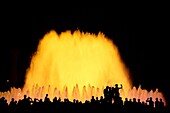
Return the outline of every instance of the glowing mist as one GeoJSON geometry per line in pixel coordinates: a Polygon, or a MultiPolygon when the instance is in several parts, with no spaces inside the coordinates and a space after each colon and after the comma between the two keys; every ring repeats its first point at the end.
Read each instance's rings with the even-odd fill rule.
{"type": "Polygon", "coordinates": [[[130,76],[128,71],[121,59],[116,45],[110,40],[101,33],[97,35],[88,33],[82,33],[78,30],[72,33],[70,31],[62,32],[61,34],[57,34],[55,31],[51,31],[44,36],[40,41],[36,53],[32,57],[30,66],[27,70],[26,76],[25,83],[23,88],[12,88],[8,91],[4,92],[0,92],[0,98],[4,96],[8,103],[8,105],[13,97],[16,100],[22,99],[25,94],[33,99],[36,98],[40,99],[44,99],[45,95],[48,94],[51,101],[55,97],[60,97],[62,101],[65,98],[67,98],[71,101],[74,99],[79,100],[83,102],[86,100],[90,100],[92,96],[98,97],[103,96],[103,91],[106,85],[112,86],[116,84],[122,84],[124,88],[120,90],[120,95],[124,101],[124,98],[132,99],[134,98],[139,99],[145,103],[148,98],[152,97],[153,101],[155,98],[162,99],[165,105],[166,105],[165,99],[162,93],[157,90],[159,89],[148,91],[139,87],[132,87],[130,76]]]}
{"type": "Polygon", "coordinates": [[[105,35],[99,32],[98,35],[87,33],[82,33],[78,30],[72,33],[69,31],[63,32],[60,34],[58,34],[53,30],[48,33],[40,40],[37,51],[33,56],[31,62],[30,67],[27,71],[26,75],[25,84],[23,89],[26,93],[27,90],[32,90],[32,86],[38,85],[38,87],[42,87],[47,90],[43,91],[47,93],[49,92],[48,88],[55,89],[55,87],[59,94],[57,95],[63,95],[62,91],[64,90],[65,94],[64,94],[66,98],[73,99],[74,97],[73,93],[78,91],[75,91],[76,87],[77,87],[79,93],[76,99],[82,100],[83,94],[84,96],[83,100],[91,97],[89,97],[84,95],[82,92],[87,92],[89,87],[95,86],[93,88],[98,88],[99,92],[94,94],[99,96],[103,95],[102,89],[107,85],[112,86],[117,83],[123,85],[125,94],[132,87],[131,82],[128,71],[120,58],[118,50],[116,46],[112,41],[105,37],[105,35]]]}

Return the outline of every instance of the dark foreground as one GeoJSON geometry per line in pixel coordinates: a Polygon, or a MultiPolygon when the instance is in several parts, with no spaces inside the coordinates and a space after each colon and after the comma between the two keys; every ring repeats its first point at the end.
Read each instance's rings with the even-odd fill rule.
{"type": "Polygon", "coordinates": [[[115,87],[106,87],[103,92],[105,97],[101,96],[100,98],[92,96],[91,100],[89,101],[86,100],[84,104],[80,101],[74,99],[73,102],[69,101],[68,99],[64,99],[64,101],[61,101],[61,99],[56,97],[52,100],[49,99],[47,93],[45,98],[39,100],[35,98],[33,99],[24,95],[24,98],[18,101],[17,101],[13,98],[10,103],[11,104],[7,104],[7,100],[4,97],[0,98],[0,113],[6,113],[8,112],[13,113],[17,113],[21,112],[26,113],[39,113],[43,112],[56,113],[102,113],[109,113],[128,112],[128,113],[135,112],[141,112],[145,113],[147,112],[151,113],[153,112],[166,113],[164,112],[169,113],[169,109],[166,107],[162,101],[162,99],[158,100],[158,98],[155,99],[157,100],[152,100],[152,98],[148,98],[145,103],[143,100],[141,103],[140,99],[132,98],[134,99],[127,99],[127,97],[123,103],[123,101],[119,94],[119,89],[123,88],[118,86],[116,83],[115,87]]]}

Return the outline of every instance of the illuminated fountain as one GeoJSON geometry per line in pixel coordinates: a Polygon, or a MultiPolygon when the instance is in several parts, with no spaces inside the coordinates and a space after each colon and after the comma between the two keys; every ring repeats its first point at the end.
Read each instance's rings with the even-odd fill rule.
{"type": "Polygon", "coordinates": [[[92,96],[98,97],[103,96],[103,89],[107,86],[113,86],[117,83],[118,84],[122,84],[123,88],[120,92],[122,99],[129,98],[139,98],[143,101],[152,96],[154,101],[156,97],[162,98],[165,104],[165,101],[163,95],[161,92],[151,90],[151,91],[144,90],[140,87],[136,89],[136,87],[132,87],[132,84],[128,70],[122,61],[119,53],[118,49],[114,43],[106,37],[103,33],[99,32],[98,35],[87,33],[82,33],[78,30],[72,33],[69,31],[63,32],[59,34],[52,30],[43,37],[40,41],[37,50],[36,54],[33,54],[30,66],[27,71],[26,76],[24,87],[21,89],[11,88],[11,90],[7,92],[0,92],[0,97],[4,96],[9,102],[13,97],[17,100],[23,98],[24,93],[32,98],[44,98],[46,93],[48,93],[51,100],[56,96],[62,99],[67,98],[70,100],[76,99],[81,101],[90,100],[92,96]]]}

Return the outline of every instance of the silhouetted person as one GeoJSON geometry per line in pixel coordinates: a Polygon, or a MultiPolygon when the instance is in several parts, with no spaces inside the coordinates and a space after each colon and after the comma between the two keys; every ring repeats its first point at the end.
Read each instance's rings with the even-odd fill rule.
{"type": "Polygon", "coordinates": [[[95,100],[94,96],[92,96],[91,101],[92,104],[95,104],[95,100]]]}
{"type": "Polygon", "coordinates": [[[55,106],[58,102],[57,97],[54,97],[53,100],[53,104],[55,104],[55,106]]]}
{"type": "Polygon", "coordinates": [[[104,97],[106,101],[109,99],[109,86],[106,86],[105,90],[104,88],[104,97]]]}
{"type": "Polygon", "coordinates": [[[166,110],[164,108],[164,103],[163,103],[161,98],[159,102],[158,98],[156,98],[155,103],[155,110],[159,112],[162,111],[166,110]]]}
{"type": "Polygon", "coordinates": [[[117,97],[115,101],[114,102],[115,108],[119,111],[121,111],[123,107],[123,101],[121,97],[117,97]]]}
{"type": "Polygon", "coordinates": [[[147,109],[147,104],[143,101],[142,100],[141,107],[141,111],[146,111],[147,109]]]}
{"type": "Polygon", "coordinates": [[[155,100],[155,107],[157,111],[159,108],[159,101],[157,97],[155,100]]]}
{"type": "Polygon", "coordinates": [[[104,100],[102,95],[100,98],[100,104],[104,104],[104,100]]]}
{"type": "Polygon", "coordinates": [[[133,111],[137,111],[138,109],[136,98],[133,98],[132,104],[133,110],[133,111]]]}
{"type": "Polygon", "coordinates": [[[152,97],[148,98],[147,98],[146,102],[150,102],[149,103],[148,109],[150,110],[153,110],[154,108],[154,103],[152,99],[152,97]]]}
{"type": "Polygon", "coordinates": [[[46,113],[50,107],[51,103],[50,99],[48,98],[48,94],[46,94],[44,101],[44,109],[46,113]]]}
{"type": "Polygon", "coordinates": [[[100,102],[98,98],[99,97],[96,97],[95,104],[97,106],[101,105],[100,104],[100,102]]]}
{"type": "Polygon", "coordinates": [[[59,96],[58,102],[61,102],[61,98],[59,96]]]}
{"type": "Polygon", "coordinates": [[[76,103],[76,99],[73,99],[73,103],[76,103]]]}
{"type": "Polygon", "coordinates": [[[115,92],[115,88],[113,87],[111,87],[110,96],[111,94],[112,98],[114,98],[115,92]]]}
{"type": "Polygon", "coordinates": [[[140,99],[137,99],[137,109],[141,110],[141,104],[140,99]]]}
{"type": "Polygon", "coordinates": [[[48,99],[48,94],[46,94],[44,101],[46,103],[50,103],[51,102],[49,98],[48,99]]]}
{"type": "Polygon", "coordinates": [[[42,108],[43,106],[43,100],[41,98],[38,103],[39,108],[42,108]]]}
{"type": "Polygon", "coordinates": [[[124,105],[124,111],[126,112],[130,111],[131,103],[128,99],[129,98],[125,98],[124,105]]]}
{"type": "Polygon", "coordinates": [[[162,101],[162,97],[159,102],[159,106],[160,110],[164,110],[165,108],[164,102],[162,101]]]}
{"type": "Polygon", "coordinates": [[[24,106],[26,108],[30,106],[32,101],[32,100],[29,96],[28,99],[26,95],[24,95],[24,97],[21,101],[22,106],[24,106]]]}
{"type": "Polygon", "coordinates": [[[17,100],[16,102],[14,98],[12,98],[9,104],[9,109],[11,112],[16,110],[17,104],[17,100]]]}
{"type": "Polygon", "coordinates": [[[122,83],[120,88],[119,86],[118,88],[118,84],[115,84],[114,93],[114,98],[120,97],[120,95],[119,90],[123,88],[122,83]]]}
{"type": "Polygon", "coordinates": [[[0,112],[7,112],[8,108],[8,104],[6,99],[3,97],[1,98],[0,99],[0,112]]]}
{"type": "Polygon", "coordinates": [[[111,104],[112,102],[112,101],[111,88],[112,87],[108,87],[108,91],[106,100],[107,102],[107,103],[111,104]]]}
{"type": "Polygon", "coordinates": [[[129,103],[128,98],[125,98],[124,105],[125,106],[130,106],[128,105],[129,103]]]}
{"type": "MultiPolygon", "coordinates": [[[[33,98],[35,99],[32,101],[32,111],[37,113],[40,109],[39,108],[39,103],[38,105],[39,101],[37,98],[33,98]]],[[[41,109],[42,109],[42,108],[41,107],[41,109]]]]}

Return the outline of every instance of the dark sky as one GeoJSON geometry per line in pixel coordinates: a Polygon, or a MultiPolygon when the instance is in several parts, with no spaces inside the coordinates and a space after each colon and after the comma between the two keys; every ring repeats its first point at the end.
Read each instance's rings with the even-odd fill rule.
{"type": "Polygon", "coordinates": [[[169,91],[170,86],[168,77],[169,75],[169,53],[168,49],[169,39],[169,22],[168,11],[167,7],[157,5],[139,6],[137,5],[132,7],[124,5],[125,6],[116,7],[104,6],[106,7],[99,6],[97,7],[93,6],[84,8],[80,7],[73,9],[70,7],[65,8],[67,9],[55,8],[52,11],[39,9],[37,10],[31,8],[29,9],[22,7],[17,8],[13,7],[9,10],[1,10],[0,27],[1,41],[0,39],[1,53],[1,63],[0,67],[1,75],[1,86],[3,86],[5,79],[18,78],[13,81],[17,81],[17,86],[22,86],[24,77],[25,71],[29,64],[30,55],[35,51],[38,44],[38,40],[42,38],[45,33],[54,28],[57,32],[61,32],[66,30],[70,30],[74,31],[78,28],[82,31],[86,31],[94,33],[101,31],[107,36],[115,42],[118,47],[121,54],[122,58],[127,66],[129,68],[133,78],[133,82],[136,87],[141,84],[143,88],[148,89],[148,90],[158,88],[165,93],[166,98],[168,99],[169,91]],[[15,60],[15,55],[16,57],[18,53],[18,59],[19,60],[15,60]],[[16,67],[16,62],[19,64],[16,67]]]}

